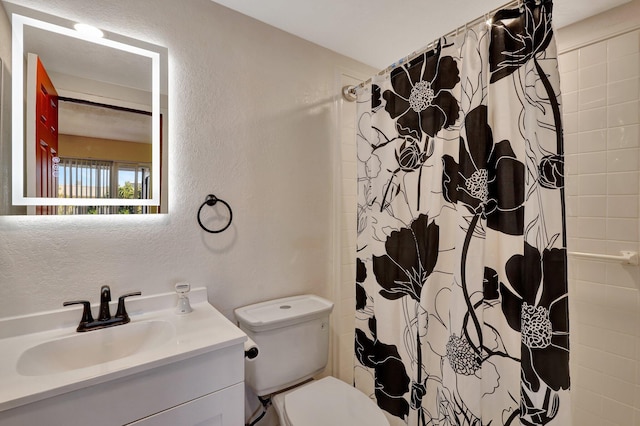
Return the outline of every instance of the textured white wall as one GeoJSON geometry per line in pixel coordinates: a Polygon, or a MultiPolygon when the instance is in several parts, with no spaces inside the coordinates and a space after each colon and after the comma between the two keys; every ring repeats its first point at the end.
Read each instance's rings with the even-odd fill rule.
{"type": "MultiPolygon", "coordinates": [[[[0,318],[61,307],[64,300],[88,298],[96,302],[100,284],[110,284],[115,295],[137,288],[148,294],[171,290],[175,282],[185,280],[196,286],[208,286],[209,301],[230,318],[235,307],[274,297],[310,292],[331,297],[332,263],[333,161],[336,127],[337,69],[345,67],[370,75],[373,69],[236,13],[207,0],[113,0],[93,3],[82,0],[19,0],[18,4],[102,27],[108,30],[168,47],[169,55],[169,215],[134,217],[46,217],[0,216],[0,318]],[[209,192],[229,202],[235,214],[231,229],[216,235],[203,232],[196,222],[196,211],[209,192]]],[[[10,43],[3,37],[0,44],[10,43]]]]}

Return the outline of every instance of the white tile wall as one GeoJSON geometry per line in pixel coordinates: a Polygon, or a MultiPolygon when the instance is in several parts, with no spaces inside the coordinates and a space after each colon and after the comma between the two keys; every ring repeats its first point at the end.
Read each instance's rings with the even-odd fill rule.
{"type": "MultiPolygon", "coordinates": [[[[640,238],[639,126],[640,120],[640,29],[563,53],[559,57],[565,129],[567,188],[567,226],[569,251],[583,251],[615,254],[622,249],[638,250],[640,238]]],[[[596,261],[571,260],[569,266],[570,294],[572,400],[573,424],[581,426],[640,425],[640,268],[596,261]]]]}
{"type": "MultiPolygon", "coordinates": [[[[341,100],[340,117],[340,127],[341,185],[340,189],[342,201],[339,214],[340,228],[340,274],[335,293],[336,308],[333,314],[336,320],[334,344],[336,348],[333,352],[335,359],[333,365],[333,375],[338,378],[348,383],[353,383],[355,316],[356,243],[357,227],[356,221],[357,197],[357,174],[355,134],[356,103],[341,100]]],[[[341,87],[345,85],[355,85],[368,78],[364,76],[357,77],[344,72],[341,76],[341,87]]]]}

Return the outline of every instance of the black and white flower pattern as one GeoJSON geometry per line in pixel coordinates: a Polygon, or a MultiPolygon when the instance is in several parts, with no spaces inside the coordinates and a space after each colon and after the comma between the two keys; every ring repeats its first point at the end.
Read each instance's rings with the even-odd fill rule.
{"type": "Polygon", "coordinates": [[[354,384],[372,397],[387,414],[392,426],[481,426],[562,426],[570,424],[569,332],[563,199],[564,195],[564,158],[555,46],[551,22],[552,1],[525,1],[522,9],[498,11],[490,28],[483,24],[451,39],[442,37],[437,48],[392,71],[358,95],[358,252],[355,299],[356,315],[354,384]]]}
{"type": "Polygon", "coordinates": [[[378,283],[381,287],[380,294],[389,300],[393,300],[408,296],[417,302],[420,302],[422,288],[428,277],[432,273],[437,261],[439,241],[439,228],[434,222],[430,222],[428,216],[420,215],[409,227],[391,232],[385,244],[385,254],[381,256],[373,256],[372,267],[378,283]]]}
{"type": "Polygon", "coordinates": [[[524,223],[524,191],[525,165],[517,159],[508,139],[494,144],[491,130],[487,121],[487,106],[481,105],[468,113],[465,119],[466,140],[460,136],[459,163],[450,155],[443,155],[444,169],[443,196],[450,203],[461,203],[474,214],[482,215],[487,221],[487,227],[512,235],[522,235],[524,223]],[[509,181],[512,185],[503,185],[509,181]]]}
{"type": "Polygon", "coordinates": [[[543,249],[542,253],[534,247],[525,242],[524,253],[513,255],[506,264],[506,274],[510,287],[500,283],[500,291],[502,308],[510,327],[522,334],[522,372],[528,386],[533,391],[537,392],[543,382],[554,391],[569,388],[569,371],[567,367],[569,359],[568,301],[566,290],[555,284],[562,281],[566,275],[565,262],[567,250],[560,248],[543,249]]]}
{"type": "Polygon", "coordinates": [[[421,141],[423,134],[433,137],[443,128],[452,126],[457,120],[459,113],[459,105],[451,90],[459,83],[459,72],[455,60],[450,56],[441,56],[438,50],[421,55],[403,66],[397,68],[391,72],[391,78],[392,89],[384,91],[382,95],[385,101],[385,109],[396,122],[398,132],[402,135],[407,135],[421,141]]]}

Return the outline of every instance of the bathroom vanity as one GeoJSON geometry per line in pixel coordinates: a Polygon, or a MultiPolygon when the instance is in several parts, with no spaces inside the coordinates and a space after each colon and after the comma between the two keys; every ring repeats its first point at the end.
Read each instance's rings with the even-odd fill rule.
{"type": "Polygon", "coordinates": [[[76,328],[81,316],[81,308],[63,309],[39,314],[0,320],[0,423],[4,426],[39,424],[144,425],[179,425],[200,424],[234,426],[244,423],[244,343],[247,336],[207,302],[206,288],[193,289],[190,295],[193,312],[185,315],[175,314],[176,293],[137,297],[126,301],[131,323],[78,334],[76,328]]]}

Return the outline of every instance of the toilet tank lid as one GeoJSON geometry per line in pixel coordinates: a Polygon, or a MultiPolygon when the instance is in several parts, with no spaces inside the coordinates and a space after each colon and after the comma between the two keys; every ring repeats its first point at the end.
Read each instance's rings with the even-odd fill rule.
{"type": "Polygon", "coordinates": [[[333,308],[333,303],[323,298],[313,295],[301,295],[267,301],[238,308],[234,311],[237,319],[240,325],[253,331],[262,331],[281,327],[321,317],[329,314],[333,308]]]}

